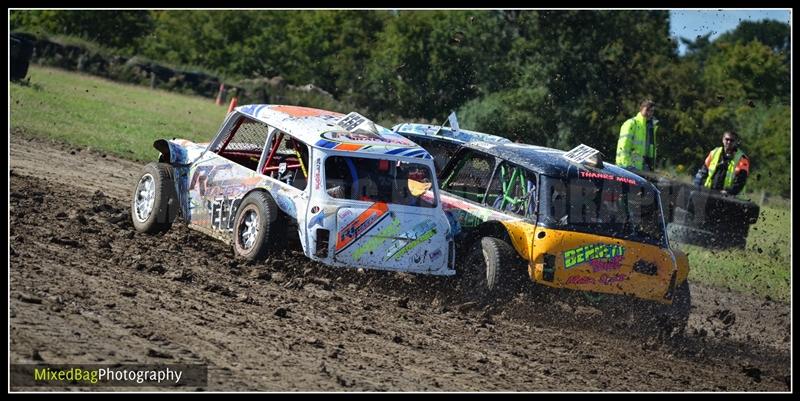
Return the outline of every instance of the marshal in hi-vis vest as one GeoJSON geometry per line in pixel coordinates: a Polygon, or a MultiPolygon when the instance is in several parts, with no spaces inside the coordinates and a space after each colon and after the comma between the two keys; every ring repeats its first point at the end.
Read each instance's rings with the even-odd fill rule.
{"type": "Polygon", "coordinates": [[[653,120],[653,141],[649,149],[645,149],[646,145],[647,128],[646,119],[640,112],[634,117],[628,120],[622,125],[618,142],[616,154],[616,165],[623,167],[633,167],[643,171],[645,157],[651,157],[655,164],[656,152],[655,146],[656,140],[656,134],[658,127],[657,120],[653,120]]]}
{"type": "MultiPolygon", "coordinates": [[[[726,175],[725,174],[723,189],[728,190],[732,187],[736,168],[744,154],[741,150],[737,150],[730,162],[728,163],[726,175]]],[[[723,154],[723,147],[717,147],[712,151],[711,160],[708,166],[708,174],[704,186],[710,189],[713,184],[713,179],[717,169],[721,155],[723,154]]]]}

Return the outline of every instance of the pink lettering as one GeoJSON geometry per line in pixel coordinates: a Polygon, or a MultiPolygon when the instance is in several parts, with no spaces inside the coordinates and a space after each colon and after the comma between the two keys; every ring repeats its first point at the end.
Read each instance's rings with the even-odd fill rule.
{"type": "Polygon", "coordinates": [[[608,180],[621,182],[632,185],[636,184],[635,180],[625,177],[614,176],[609,174],[591,172],[589,171],[579,171],[579,178],[592,178],[608,180]]]}
{"type": "Polygon", "coordinates": [[[595,284],[595,283],[594,279],[590,277],[584,276],[573,275],[573,276],[568,277],[566,284],[575,284],[579,285],[586,284],[595,284]]]}
{"type": "Polygon", "coordinates": [[[593,269],[594,273],[613,270],[619,269],[621,267],[622,255],[619,255],[612,258],[607,261],[600,259],[594,259],[589,262],[593,269]]]}
{"type": "Polygon", "coordinates": [[[611,276],[604,274],[600,276],[600,283],[605,285],[609,285],[618,282],[624,281],[626,278],[626,276],[622,274],[618,274],[611,276]]]}

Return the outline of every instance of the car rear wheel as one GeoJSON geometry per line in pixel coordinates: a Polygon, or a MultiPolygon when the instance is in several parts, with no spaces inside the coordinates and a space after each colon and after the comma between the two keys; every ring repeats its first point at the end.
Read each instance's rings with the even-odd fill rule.
{"type": "Polygon", "coordinates": [[[275,248],[275,235],[278,230],[280,222],[278,218],[279,210],[273,198],[269,193],[260,191],[252,193],[244,198],[238,209],[234,226],[234,251],[237,255],[249,260],[260,260],[265,258],[271,250],[275,248]]]}
{"type": "Polygon", "coordinates": [[[639,310],[639,327],[642,332],[669,338],[678,337],[682,336],[687,328],[691,309],[691,294],[688,281],[684,281],[675,288],[675,292],[673,296],[673,301],[671,305],[657,304],[647,301],[650,307],[644,307],[639,310]]]}
{"type": "Polygon", "coordinates": [[[149,163],[144,168],[133,194],[131,204],[131,215],[134,228],[139,232],[154,233],[168,230],[175,218],[177,213],[178,202],[174,184],[172,166],[165,163],[149,163]]]}

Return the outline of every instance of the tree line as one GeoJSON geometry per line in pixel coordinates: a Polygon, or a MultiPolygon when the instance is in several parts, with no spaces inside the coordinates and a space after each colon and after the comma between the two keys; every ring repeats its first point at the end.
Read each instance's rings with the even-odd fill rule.
{"type": "Polygon", "coordinates": [[[777,21],[741,22],[736,29],[711,40],[709,35],[679,39],[688,47],[685,55],[678,54],[678,43],[669,35],[670,11],[604,10],[477,10],[397,11],[336,10],[301,11],[177,10],[142,11],[86,10],[11,10],[11,29],[81,37],[124,55],[141,55],[161,62],[199,66],[231,78],[282,77],[288,84],[314,84],[368,116],[402,116],[403,121],[442,121],[450,111],[458,111],[462,127],[509,137],[524,142],[568,150],[581,142],[599,149],[613,161],[620,124],[637,113],[637,104],[644,98],[655,99],[660,124],[658,153],[661,167],[685,174],[693,173],[713,147],[719,146],[723,130],[737,130],[752,164],[748,189],[764,189],[788,198],[790,190],[790,26],[777,21]]]}

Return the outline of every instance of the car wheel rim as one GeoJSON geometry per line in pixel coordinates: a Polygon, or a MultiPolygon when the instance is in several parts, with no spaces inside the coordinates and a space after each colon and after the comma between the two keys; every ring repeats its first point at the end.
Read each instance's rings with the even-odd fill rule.
{"type": "Polygon", "coordinates": [[[253,210],[246,211],[240,233],[240,242],[242,245],[243,249],[248,250],[254,247],[258,233],[258,214],[253,210]]]}
{"type": "Polygon", "coordinates": [[[136,219],[140,222],[146,221],[152,213],[155,201],[155,184],[153,176],[150,173],[146,174],[140,179],[136,189],[135,205],[134,206],[136,219]]]}

